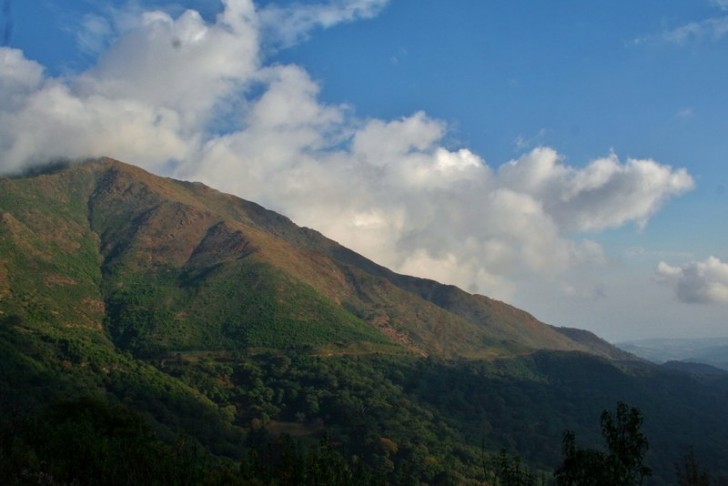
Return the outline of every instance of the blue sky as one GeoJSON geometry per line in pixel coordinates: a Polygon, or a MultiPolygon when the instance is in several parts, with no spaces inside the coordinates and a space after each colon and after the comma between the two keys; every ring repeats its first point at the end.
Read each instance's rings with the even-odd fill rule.
{"type": "Polygon", "coordinates": [[[54,157],[112,156],[164,175],[199,180],[275,209],[398,271],[434,278],[513,303],[550,323],[590,329],[611,340],[664,336],[682,337],[728,335],[728,228],[723,222],[728,206],[728,174],[724,162],[728,147],[728,2],[720,0],[577,2],[504,2],[420,0],[344,0],[315,3],[196,0],[177,1],[3,0],[0,84],[8,95],[0,104],[0,170],[10,173],[54,157]]]}

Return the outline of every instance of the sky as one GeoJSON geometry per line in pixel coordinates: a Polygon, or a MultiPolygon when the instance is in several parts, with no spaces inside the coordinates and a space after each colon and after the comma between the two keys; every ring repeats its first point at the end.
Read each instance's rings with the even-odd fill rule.
{"type": "Polygon", "coordinates": [[[322,0],[310,2],[233,0],[0,0],[0,174],[10,175],[54,159],[110,156],[165,176],[198,181],[274,209],[396,271],[434,279],[511,303],[551,324],[591,330],[611,341],[658,337],[728,337],[728,168],[728,0],[701,0],[578,2],[572,0],[496,2],[473,0],[322,0]]]}

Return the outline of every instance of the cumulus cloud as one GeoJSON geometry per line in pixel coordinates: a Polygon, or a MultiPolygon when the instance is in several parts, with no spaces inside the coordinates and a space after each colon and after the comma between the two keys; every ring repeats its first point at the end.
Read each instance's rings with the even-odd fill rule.
{"type": "Polygon", "coordinates": [[[501,183],[508,187],[538,198],[544,209],[561,228],[571,231],[596,231],[620,226],[630,222],[643,226],[667,198],[689,191],[695,183],[685,169],[674,169],[651,160],[628,159],[626,163],[621,163],[615,154],[591,162],[583,168],[577,169],[565,165],[556,151],[547,147],[540,147],[521,157],[502,166],[498,173],[501,183]]]}
{"type": "Polygon", "coordinates": [[[678,299],[683,302],[690,303],[728,303],[728,264],[712,256],[701,262],[693,261],[678,267],[672,266],[664,262],[660,262],[656,271],[656,278],[662,283],[672,286],[678,299]]]}
{"type": "Polygon", "coordinates": [[[140,12],[135,22],[126,21],[126,29],[114,44],[100,56],[95,66],[83,73],[65,78],[40,78],[43,70],[37,64],[24,58],[20,51],[3,48],[0,53],[0,86],[10,85],[14,106],[0,112],[0,148],[5,172],[54,157],[78,157],[108,154],[145,165],[153,170],[164,167],[169,160],[184,160],[192,157],[218,107],[253,84],[258,71],[258,42],[254,7],[250,1],[227,0],[225,9],[211,26],[206,24],[197,12],[190,10],[175,19],[161,11],[140,12]]]}
{"type": "Polygon", "coordinates": [[[26,59],[21,51],[9,48],[0,48],[0,89],[4,93],[0,100],[0,108],[3,112],[14,112],[21,109],[27,98],[38,89],[43,81],[43,67],[37,63],[26,59]]]}
{"type": "Polygon", "coordinates": [[[522,282],[552,281],[572,269],[604,264],[604,250],[586,234],[629,224],[644,225],[666,200],[691,189],[694,181],[686,171],[645,159],[620,160],[615,154],[577,166],[569,165],[553,148],[539,147],[499,166],[492,166],[472,150],[444,146],[448,126],[421,111],[395,120],[359,119],[349,106],[321,103],[318,84],[299,66],[267,63],[264,45],[300,41],[310,30],[377,15],[387,1],[355,0],[259,9],[249,0],[225,0],[222,12],[210,23],[193,9],[174,15],[164,11],[126,10],[123,22],[114,21],[115,39],[89,70],[60,78],[48,76],[41,66],[12,49],[0,49],[0,167],[5,174],[54,157],[79,158],[106,154],[166,175],[200,181],[275,209],[398,271],[429,277],[504,299],[513,297],[522,282]]]}

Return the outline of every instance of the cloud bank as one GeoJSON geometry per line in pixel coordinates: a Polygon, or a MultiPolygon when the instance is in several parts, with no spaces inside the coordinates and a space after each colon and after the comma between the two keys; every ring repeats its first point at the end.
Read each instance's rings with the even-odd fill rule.
{"type": "MultiPolygon", "coordinates": [[[[201,181],[273,208],[400,272],[433,278],[501,298],[510,298],[523,282],[550,282],[574,269],[602,264],[606,258],[602,249],[589,235],[628,224],[643,226],[665,201],[694,187],[688,172],[647,159],[620,159],[614,154],[573,167],[552,148],[542,146],[496,167],[466,148],[446,147],[443,141],[449,127],[421,111],[395,120],[360,119],[349,106],[325,104],[318,99],[320,86],[299,66],[268,63],[265,46],[280,48],[303,39],[311,30],[374,16],[387,4],[382,0],[351,0],[315,5],[258,8],[249,0],[224,0],[222,12],[210,23],[192,9],[176,16],[162,11],[125,10],[124,21],[93,19],[98,32],[117,29],[91,69],[64,77],[49,77],[42,66],[13,49],[0,48],[0,167],[5,174],[57,157],[78,158],[106,155],[140,165],[159,174],[201,181]]],[[[107,43],[84,37],[88,48],[99,48],[107,43]]]]}
{"type": "Polygon", "coordinates": [[[656,271],[656,275],[659,282],[672,286],[679,301],[690,303],[728,303],[728,264],[713,256],[701,262],[693,261],[679,267],[672,266],[664,262],[660,262],[656,271]]]}

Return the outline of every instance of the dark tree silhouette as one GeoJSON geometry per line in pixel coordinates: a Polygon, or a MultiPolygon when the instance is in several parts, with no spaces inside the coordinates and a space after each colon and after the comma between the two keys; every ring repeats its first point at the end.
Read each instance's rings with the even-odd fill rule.
{"type": "Polygon", "coordinates": [[[608,410],[603,412],[601,418],[601,427],[608,451],[607,452],[591,449],[577,449],[574,432],[569,431],[565,432],[562,446],[563,462],[554,473],[558,485],[578,486],[640,485],[645,477],[651,475],[651,470],[642,463],[648,448],[648,440],[640,430],[644,418],[638,409],[619,402],[614,417],[608,410]]]}
{"type": "Polygon", "coordinates": [[[676,463],[675,468],[677,479],[677,484],[680,486],[710,486],[711,482],[709,474],[704,470],[702,468],[695,457],[694,450],[691,448],[688,453],[684,456],[683,464],[676,463]]]}

